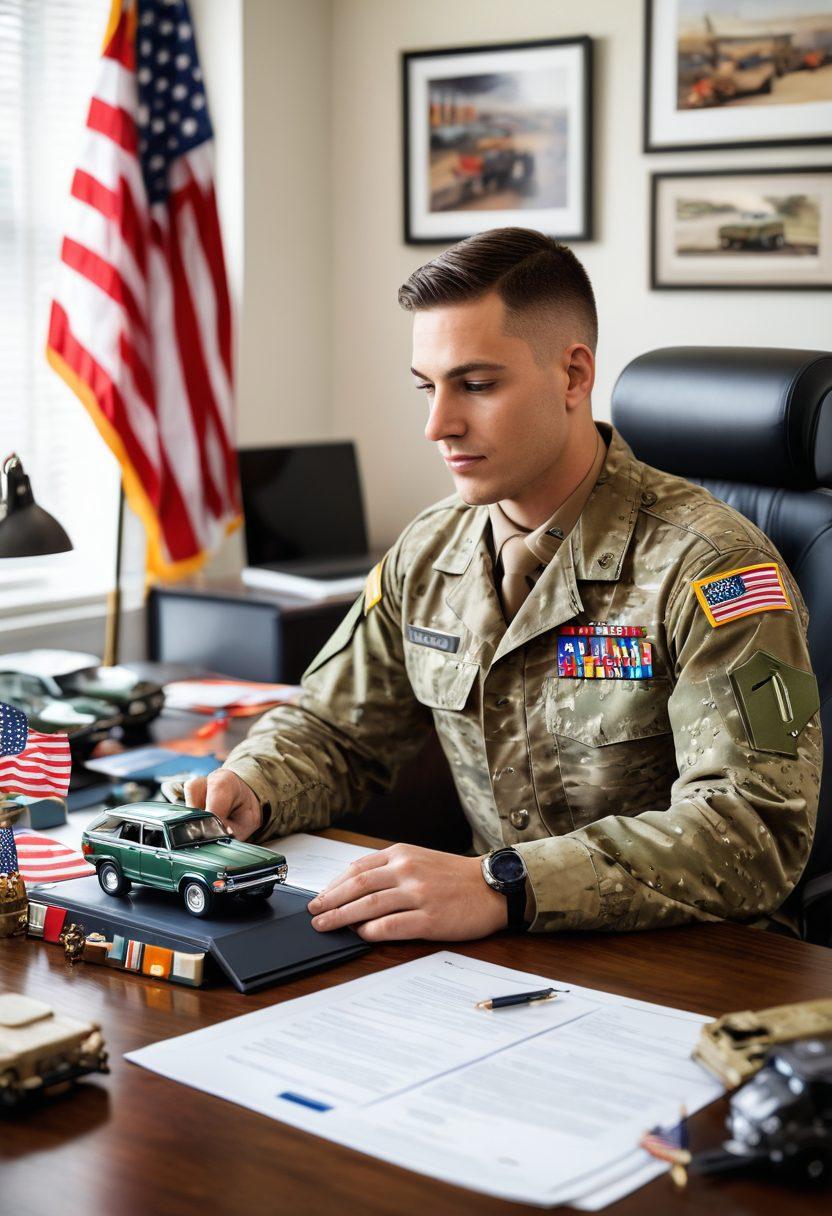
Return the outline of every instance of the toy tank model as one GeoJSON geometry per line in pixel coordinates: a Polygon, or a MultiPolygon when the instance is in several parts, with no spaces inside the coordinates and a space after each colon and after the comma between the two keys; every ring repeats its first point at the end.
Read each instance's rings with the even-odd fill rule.
{"type": "Polygon", "coordinates": [[[47,1004],[24,995],[0,993],[0,1109],[11,1108],[38,1092],[66,1085],[81,1076],[95,1072],[108,1073],[106,1052],[99,1025],[92,1022],[84,1022],[57,1013],[47,1004]]]}

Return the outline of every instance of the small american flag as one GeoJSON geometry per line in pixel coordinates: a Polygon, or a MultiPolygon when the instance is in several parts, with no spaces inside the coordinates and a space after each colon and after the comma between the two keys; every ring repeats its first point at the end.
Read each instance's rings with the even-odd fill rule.
{"type": "Polygon", "coordinates": [[[46,358],[83,403],[121,465],[125,496],[146,528],[149,572],[172,579],[194,572],[241,519],[232,392],[232,318],[212,169],[213,135],[191,17],[186,0],[114,0],[86,126],[84,145],[72,183],[68,219],[49,327],[46,358]]]}
{"type": "Polygon", "coordinates": [[[71,758],[67,734],[45,734],[29,729],[25,715],[20,709],[0,702],[0,793],[20,794],[32,796],[57,795],[63,797],[68,791],[71,772],[71,758]]]}
{"type": "Polygon", "coordinates": [[[86,862],[81,854],[58,841],[29,830],[21,830],[14,833],[18,859],[18,869],[26,884],[61,881],[93,874],[95,869],[86,862]]]}
{"type": "Polygon", "coordinates": [[[778,567],[773,562],[741,568],[694,582],[694,590],[711,624],[717,626],[751,614],[780,609],[791,610],[792,606],[786,594],[778,567]]]}
{"type": "Polygon", "coordinates": [[[0,875],[9,875],[19,871],[19,862],[16,851],[13,831],[9,828],[0,828],[0,875]]]}

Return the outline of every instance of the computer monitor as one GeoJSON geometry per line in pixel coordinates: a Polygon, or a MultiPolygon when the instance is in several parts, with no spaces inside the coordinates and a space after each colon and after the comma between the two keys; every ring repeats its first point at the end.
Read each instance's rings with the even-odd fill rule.
{"type": "Polygon", "coordinates": [[[245,539],[248,565],[255,567],[307,559],[361,557],[367,553],[367,535],[359,472],[354,444],[350,442],[328,442],[263,448],[239,449],[239,469],[245,521],[245,539]]]}

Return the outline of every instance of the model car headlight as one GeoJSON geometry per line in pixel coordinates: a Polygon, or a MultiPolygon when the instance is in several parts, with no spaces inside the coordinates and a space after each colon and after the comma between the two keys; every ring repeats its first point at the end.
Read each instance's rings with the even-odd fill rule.
{"type": "Polygon", "coordinates": [[[220,892],[225,890],[227,884],[225,879],[219,878],[212,882],[212,886],[213,890],[220,892]]]}

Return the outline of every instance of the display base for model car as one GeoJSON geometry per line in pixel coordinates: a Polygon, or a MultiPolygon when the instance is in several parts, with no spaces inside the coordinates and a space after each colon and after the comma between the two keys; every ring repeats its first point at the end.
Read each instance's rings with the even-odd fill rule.
{"type": "MultiPolygon", "coordinates": [[[[350,928],[321,933],[313,929],[307,905],[312,893],[285,885],[279,885],[268,899],[223,899],[209,917],[195,918],[177,898],[164,891],[136,885],[125,895],[116,899],[102,890],[95,875],[61,882],[36,886],[29,890],[29,900],[68,910],[68,919],[84,925],[85,933],[100,932],[110,941],[114,934],[179,951],[206,953],[215,962],[205,978],[225,974],[240,992],[250,992],[352,957],[369,949],[350,928]]],[[[136,983],[152,982],[137,976],[136,983]]]]}

